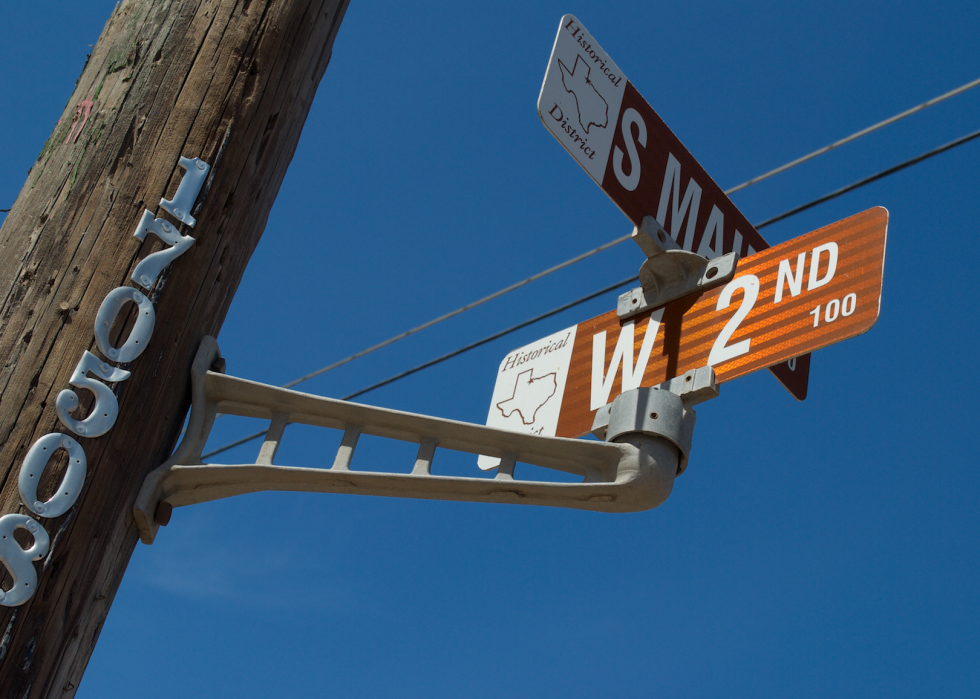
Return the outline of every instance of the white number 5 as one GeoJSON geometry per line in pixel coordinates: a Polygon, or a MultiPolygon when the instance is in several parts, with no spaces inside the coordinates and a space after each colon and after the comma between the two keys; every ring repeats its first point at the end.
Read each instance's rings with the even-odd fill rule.
{"type": "Polygon", "coordinates": [[[760,281],[756,275],[744,275],[733,280],[726,285],[718,298],[716,310],[720,311],[726,309],[730,305],[734,292],[738,289],[744,290],[744,295],[741,305],[716,339],[709,354],[708,366],[714,366],[718,364],[748,353],[750,349],[751,338],[747,338],[729,346],[727,344],[733,334],[751,311],[758,297],[760,286],[760,281]]]}
{"type": "Polygon", "coordinates": [[[62,390],[56,400],[56,407],[59,417],[64,425],[77,435],[88,437],[98,437],[109,431],[118,417],[118,402],[112,390],[104,384],[87,376],[90,371],[106,381],[115,382],[124,381],[130,377],[130,372],[113,367],[100,361],[97,356],[86,350],[69,380],[71,386],[88,389],[95,395],[96,401],[89,416],[81,421],[73,419],[69,414],[79,406],[78,394],[69,389],[62,390]]]}

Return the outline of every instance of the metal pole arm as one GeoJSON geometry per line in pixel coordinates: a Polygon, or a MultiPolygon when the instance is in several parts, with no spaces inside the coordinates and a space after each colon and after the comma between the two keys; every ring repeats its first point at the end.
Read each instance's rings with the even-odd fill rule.
{"type": "Polygon", "coordinates": [[[172,508],[258,491],[332,492],[399,497],[558,506],[606,512],[642,511],[660,505],[670,494],[679,463],[679,448],[668,439],[638,434],[620,435],[623,443],[608,443],[522,434],[479,425],[346,402],[252,382],[210,371],[220,356],[215,338],[204,337],[192,369],[192,410],[186,434],[171,458],[147,476],[134,506],[134,515],[143,543],[152,544],[160,525],[168,522],[172,508]],[[217,413],[269,419],[271,424],[254,463],[231,465],[203,464],[201,455],[217,413]],[[272,464],[285,428],[288,423],[300,423],[344,431],[334,461],[321,469],[280,466],[272,464]],[[353,457],[359,435],[364,434],[419,444],[418,457],[401,472],[382,473],[351,470],[353,457]],[[447,449],[502,459],[495,478],[442,477],[431,472],[436,449],[447,449]],[[559,483],[518,480],[513,473],[518,462],[580,475],[581,483],[559,483]]]}

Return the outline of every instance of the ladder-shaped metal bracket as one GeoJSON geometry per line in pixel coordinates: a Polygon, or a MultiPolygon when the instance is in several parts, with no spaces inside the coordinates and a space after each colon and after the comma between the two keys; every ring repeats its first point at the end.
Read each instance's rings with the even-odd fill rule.
{"type": "Polygon", "coordinates": [[[626,319],[650,309],[660,307],[672,301],[696,292],[703,291],[731,280],[735,273],[739,256],[734,252],[723,255],[710,261],[700,255],[682,249],[653,217],[648,216],[643,219],[641,228],[634,228],[632,238],[647,257],[639,272],[641,286],[621,295],[617,303],[617,314],[620,319],[626,319]]]}
{"type": "Polygon", "coordinates": [[[143,543],[152,543],[160,525],[168,523],[173,508],[259,491],[329,492],[446,500],[543,505],[609,512],[629,512],[649,509],[662,503],[670,493],[678,466],[678,449],[669,439],[637,433],[620,434],[616,443],[528,435],[495,428],[324,398],[228,376],[209,370],[221,362],[216,340],[205,336],[191,369],[192,409],[185,436],[170,459],[147,476],[134,506],[134,517],[143,543]],[[201,455],[217,413],[269,419],[270,428],[253,464],[204,464],[201,455]],[[331,465],[328,460],[321,469],[273,465],[275,454],[288,423],[300,423],[343,431],[343,438],[331,465]],[[419,444],[415,464],[406,464],[403,472],[355,471],[353,461],[358,439],[362,434],[419,444]],[[432,473],[440,449],[501,458],[496,478],[439,476],[432,473]],[[514,471],[519,462],[579,475],[582,482],[562,483],[519,480],[514,471]]]}

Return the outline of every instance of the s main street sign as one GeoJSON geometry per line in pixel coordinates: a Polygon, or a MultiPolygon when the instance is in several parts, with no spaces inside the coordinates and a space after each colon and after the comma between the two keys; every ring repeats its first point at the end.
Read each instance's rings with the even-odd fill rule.
{"type": "MultiPolygon", "coordinates": [[[[574,438],[590,432],[596,411],[626,390],[658,385],[702,366],[713,366],[719,384],[793,358],[861,334],[873,326],[879,315],[889,212],[879,206],[740,260],[734,278],[725,285],[690,295],[623,321],[614,310],[509,353],[500,366],[486,424],[522,432],[574,438]]],[[[481,468],[494,468],[497,460],[480,457],[481,468]]]]}
{"type": "MultiPolygon", "coordinates": [[[[638,228],[645,216],[652,215],[682,248],[711,259],[733,251],[743,258],[770,247],[766,242],[672,132],[577,19],[571,15],[563,16],[538,101],[538,113],[544,125],[638,228]]],[[[773,367],[773,373],[799,401],[806,397],[809,356],[797,358],[794,372],[785,364],[773,367]]]]}

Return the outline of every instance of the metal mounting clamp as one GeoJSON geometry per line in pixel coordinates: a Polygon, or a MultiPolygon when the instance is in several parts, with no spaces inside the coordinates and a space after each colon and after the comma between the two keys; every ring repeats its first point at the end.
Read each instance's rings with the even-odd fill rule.
{"type": "Polygon", "coordinates": [[[677,476],[685,470],[691,448],[696,416],[693,406],[718,396],[719,388],[715,381],[714,369],[706,366],[686,373],[655,387],[633,389],[618,396],[614,402],[599,409],[594,419],[592,434],[608,442],[623,441],[624,436],[639,434],[666,439],[679,449],[677,476]]]}
{"type": "Polygon", "coordinates": [[[632,238],[648,258],[640,268],[639,277],[642,286],[620,295],[617,305],[617,314],[620,319],[626,319],[652,308],[656,308],[695,292],[703,291],[731,280],[736,270],[738,255],[735,251],[710,260],[681,248],[652,216],[646,216],[639,228],[634,228],[632,238]]]}

